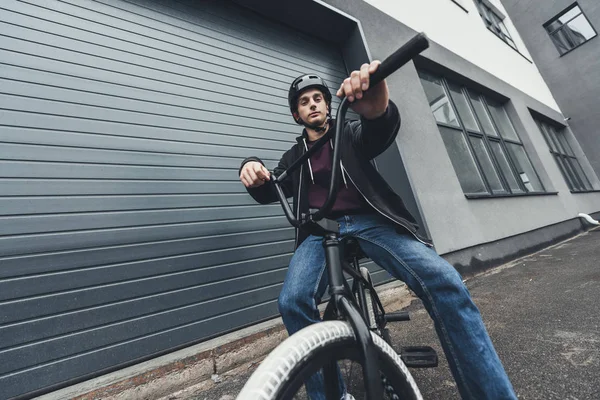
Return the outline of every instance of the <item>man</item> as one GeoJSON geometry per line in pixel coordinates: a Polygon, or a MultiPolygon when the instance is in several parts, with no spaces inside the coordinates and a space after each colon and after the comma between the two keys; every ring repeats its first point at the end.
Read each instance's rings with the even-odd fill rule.
{"type": "MultiPolygon", "coordinates": [[[[423,302],[432,319],[460,393],[464,399],[516,399],[513,389],[488,335],[479,313],[457,271],[434,251],[418,234],[415,220],[405,208],[399,196],[394,193],[370,162],[393,143],[400,126],[399,110],[389,98],[387,83],[383,81],[369,90],[369,77],[379,67],[379,61],[364,65],[344,80],[337,92],[338,97],[347,97],[352,109],[362,117],[360,121],[345,122],[341,167],[343,177],[336,202],[328,218],[336,219],[340,226],[340,235],[356,237],[364,253],[379,266],[406,283],[423,302]]],[[[330,119],[331,95],[324,80],[313,74],[299,77],[292,83],[288,98],[290,109],[296,122],[305,127],[296,144],[284,154],[274,172],[277,176],[286,169],[303,153],[321,139],[329,142],[311,157],[310,161],[287,180],[283,188],[286,196],[293,197],[294,211],[300,214],[321,206],[327,196],[331,172],[333,123],[330,119]]],[[[278,304],[285,325],[290,335],[307,326],[320,320],[317,306],[328,285],[322,238],[297,232],[296,249],[289,266],[278,304]]],[[[240,179],[255,200],[263,204],[278,201],[269,172],[258,158],[251,157],[243,161],[240,171],[240,179]]],[[[306,383],[312,400],[324,398],[320,382],[314,377],[306,383]]]]}

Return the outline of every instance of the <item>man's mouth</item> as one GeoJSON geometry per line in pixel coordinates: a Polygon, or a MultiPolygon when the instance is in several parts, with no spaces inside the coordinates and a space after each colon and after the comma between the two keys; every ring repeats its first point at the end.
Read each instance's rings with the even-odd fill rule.
{"type": "Polygon", "coordinates": [[[320,114],[320,112],[314,112],[310,114],[309,113],[309,117],[311,117],[316,116],[320,114]]]}

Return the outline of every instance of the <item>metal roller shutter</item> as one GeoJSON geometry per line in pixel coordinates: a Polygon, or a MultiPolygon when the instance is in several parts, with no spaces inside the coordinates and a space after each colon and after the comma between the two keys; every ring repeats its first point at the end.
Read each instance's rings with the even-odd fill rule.
{"type": "Polygon", "coordinates": [[[240,160],[249,155],[261,156],[272,168],[299,132],[286,107],[287,88],[292,79],[304,72],[316,71],[335,87],[347,73],[338,49],[227,2],[80,0],[6,0],[0,4],[0,355],[0,398],[8,398],[52,386],[187,345],[277,314],[276,301],[292,250],[294,235],[277,205],[257,206],[239,183],[237,173],[240,160]]]}

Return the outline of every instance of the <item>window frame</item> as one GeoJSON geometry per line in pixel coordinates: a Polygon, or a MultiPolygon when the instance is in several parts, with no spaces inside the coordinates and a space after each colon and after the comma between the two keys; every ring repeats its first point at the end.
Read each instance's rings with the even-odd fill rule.
{"type": "Polygon", "coordinates": [[[534,120],[546,142],[550,152],[555,160],[571,193],[584,193],[594,191],[593,185],[583,169],[566,136],[565,130],[566,128],[534,116],[534,120]],[[580,168],[583,178],[579,175],[579,171],[574,167],[573,160],[580,168]],[[560,141],[558,135],[563,135],[564,143],[560,141]],[[549,134],[547,127],[553,128],[549,134]],[[574,182],[581,188],[576,188],[574,182]]]}
{"type": "Polygon", "coordinates": [[[559,53],[561,57],[567,54],[585,44],[598,36],[598,32],[592,24],[587,16],[584,11],[578,3],[579,2],[575,2],[569,6],[552,18],[542,25],[547,34],[559,53]],[[560,30],[563,30],[567,25],[569,23],[577,18],[582,15],[586,20],[586,21],[594,32],[594,36],[593,36],[581,43],[571,48],[564,52],[563,53],[561,49],[553,39],[553,35],[560,30]],[[571,18],[567,21],[561,26],[551,31],[548,30],[548,26],[555,22],[563,16],[572,10],[577,7],[580,12],[571,18]]]}
{"type": "Polygon", "coordinates": [[[519,52],[515,42],[503,21],[506,18],[497,14],[498,13],[481,0],[475,0],[479,13],[488,29],[512,48],[516,51],[519,52]],[[503,26],[504,30],[501,30],[503,26]]]}
{"type": "Polygon", "coordinates": [[[464,12],[469,13],[469,11],[466,7],[466,6],[461,2],[465,0],[450,0],[464,11],[464,12]]]}
{"type": "MultiPolygon", "coordinates": [[[[447,98],[449,104],[460,126],[437,121],[432,111],[431,112],[437,125],[453,130],[462,132],[463,138],[466,142],[468,151],[473,159],[478,172],[488,194],[462,192],[469,199],[526,196],[556,194],[556,192],[548,192],[525,147],[514,124],[507,112],[507,117],[519,141],[504,137],[489,109],[488,100],[485,95],[455,81],[450,81],[444,76],[426,69],[418,69],[423,73],[439,80],[447,98]],[[518,173],[516,162],[508,148],[507,144],[512,144],[522,147],[525,155],[535,174],[543,190],[529,191],[526,187],[518,173]],[[502,192],[494,191],[492,187],[471,141],[471,137],[482,139],[484,147],[503,188],[502,192]],[[451,84],[459,88],[479,131],[468,128],[464,123],[463,118],[456,105],[450,89],[451,84]],[[480,100],[484,110],[497,136],[486,133],[478,115],[474,108],[470,93],[474,94],[480,100]],[[510,186],[509,180],[505,175],[503,170],[490,143],[498,143],[519,190],[513,190],[510,186]]],[[[491,99],[496,102],[506,111],[504,102],[491,99]]]]}

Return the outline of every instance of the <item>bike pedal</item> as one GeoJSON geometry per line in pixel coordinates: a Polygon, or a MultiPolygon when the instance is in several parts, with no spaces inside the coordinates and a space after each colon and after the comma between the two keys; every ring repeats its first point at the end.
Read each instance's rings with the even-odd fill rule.
{"type": "Polygon", "coordinates": [[[438,366],[438,358],[437,354],[435,350],[429,346],[408,346],[402,348],[401,355],[402,360],[407,367],[414,368],[432,368],[438,366]]]}
{"type": "Polygon", "coordinates": [[[398,311],[400,312],[396,312],[386,313],[384,316],[385,321],[388,322],[408,321],[410,320],[410,316],[408,312],[404,311],[398,311]]]}

